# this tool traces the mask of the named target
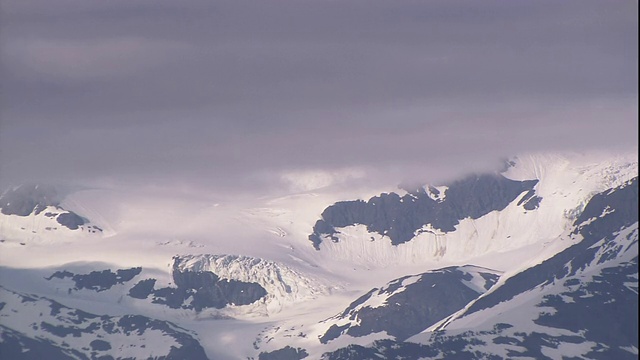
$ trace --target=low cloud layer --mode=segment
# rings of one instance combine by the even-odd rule
[[[304,189],[308,184],[298,178],[320,183],[344,176],[349,179],[379,179],[392,182],[432,180],[493,166],[499,157],[527,151],[608,149],[619,150],[637,149],[637,52],[637,1],[562,1],[517,2],[435,1],[426,2],[384,1],[326,1],[212,2],[203,0],[134,2],[119,0],[105,2],[24,0],[10,0],[3,2],[1,35],[2,93],[0,133],[0,184],[4,187],[29,180],[87,184],[156,184],[244,191],[265,191],[281,185]]]

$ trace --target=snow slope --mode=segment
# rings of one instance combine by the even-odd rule
[[[0,287],[0,307],[1,331],[0,353],[3,358],[19,358],[23,357],[56,359],[85,358],[100,356],[115,358],[176,358],[207,359],[203,349],[191,334],[173,324],[136,315],[128,315],[120,317],[101,316],[70,308],[43,297],[18,293]],[[38,344],[24,344],[26,338],[36,340]]]
[[[337,241],[325,236],[317,250],[309,239],[317,222],[327,208],[341,201],[368,200],[384,191],[322,187],[298,187],[300,192],[274,198],[233,198],[211,194],[178,194],[136,193],[129,189],[104,189],[84,190],[70,195],[38,214],[0,214],[0,285],[6,287],[5,297],[17,293],[55,301],[71,308],[118,317],[134,314],[174,323],[197,334],[208,357],[218,359],[268,358],[269,354],[289,346],[283,353],[307,354],[310,359],[355,343],[366,345],[376,340],[393,339],[386,331],[375,331],[359,337],[346,332],[323,344],[320,340],[332,326],[358,325],[355,315],[364,305],[339,317],[356,300],[376,289],[381,290],[398,279],[405,289],[417,283],[418,275],[450,267],[463,267],[469,275],[487,267],[502,275],[495,286],[502,286],[510,278],[549,259],[584,240],[575,232],[574,224],[595,194],[624,184],[637,175],[637,154],[614,156],[594,154],[534,154],[517,156],[501,176],[516,181],[536,180],[532,194],[524,190],[502,207],[479,216],[458,219],[453,229],[443,229],[428,223],[416,229],[408,241],[397,243],[387,234],[372,231],[366,224],[352,223],[335,229]],[[180,258],[179,270],[197,273],[215,273],[220,279],[257,284],[268,293],[256,303],[204,309],[173,308],[153,302],[153,295],[142,299],[130,297],[130,289],[142,280],[155,279],[155,289],[176,288],[173,267]],[[100,291],[77,287],[70,277],[46,279],[59,270],[79,275],[141,267],[142,271],[131,280]],[[450,319],[447,331],[458,331],[457,336],[476,326],[492,332],[496,322],[482,323],[488,317],[479,312]],[[34,339],[40,333],[26,330],[29,318],[12,316],[12,325],[1,330],[4,339]],[[89,221],[76,229],[46,230],[55,226],[56,220],[43,214],[54,212],[72,212]],[[451,183],[422,187],[425,196],[439,205],[454,200]],[[368,308],[382,309],[386,299],[408,292],[383,293],[369,299]],[[473,275],[461,285],[476,294],[484,293],[478,277]],[[399,199],[412,193],[383,188],[389,196],[396,191]],[[533,291],[519,300],[532,304],[537,293]],[[111,347],[127,344],[125,339],[113,340]],[[504,316],[516,318],[516,312],[503,310]],[[565,343],[567,351],[584,354]],[[88,226],[95,226],[105,231],[93,233]],[[512,333],[518,332],[519,323],[514,320]],[[537,204],[525,205],[537,196]],[[628,249],[637,254],[637,245]],[[602,210],[605,216],[614,209]],[[26,310],[16,307],[18,315]],[[503,344],[493,344],[504,350]]]
[[[326,236],[320,246],[322,252],[327,252],[329,257],[335,257],[369,267],[385,267],[407,263],[430,264],[436,262],[444,264],[466,263],[479,256],[503,253],[532,244],[551,242],[569,229],[592,195],[609,188],[618,186],[638,174],[637,160],[631,156],[615,158],[604,162],[599,162],[583,156],[575,155],[569,157],[543,154],[516,157],[512,160],[513,164],[503,175],[513,180],[540,180],[534,187],[536,196],[541,198],[539,205],[535,210],[528,210],[518,204],[527,194],[523,193],[502,211],[492,211],[477,219],[467,218],[460,221],[453,231],[442,231],[428,224],[414,233],[414,239],[394,246],[388,236],[368,230],[366,226],[355,223],[346,227],[338,228],[337,241],[332,241]],[[492,267],[491,263],[479,265]]]
[[[352,345],[323,355],[325,359],[356,359],[372,357],[416,359],[425,357],[504,358],[559,358],[568,356],[582,358],[635,359],[638,353],[638,178],[595,195],[575,221],[573,233],[580,241],[540,263],[510,276],[505,276],[487,292],[472,301],[463,309],[422,333],[410,338],[408,342],[378,341],[365,347]]]

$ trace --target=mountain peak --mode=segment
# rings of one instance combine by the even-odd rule
[[[48,206],[58,206],[62,199],[55,187],[50,185],[38,184],[23,184],[7,191],[0,197],[0,210],[3,214],[8,215],[28,216],[30,214],[35,212],[37,214],[44,210]]]

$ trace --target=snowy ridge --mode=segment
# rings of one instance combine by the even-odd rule
[[[57,219],[60,215],[70,214],[71,213],[57,206],[47,206],[38,213],[33,212],[26,216],[8,215],[0,213],[0,239],[4,240],[9,244],[14,244],[21,243],[26,244],[33,243],[71,241],[89,237],[94,238],[98,238],[102,237],[102,229],[90,223],[79,224],[76,229],[72,229],[60,223]]]
[[[509,328],[501,331],[500,336],[524,339],[517,332],[538,333],[558,338],[569,337],[584,338],[584,330],[573,331],[556,326],[546,326],[536,321],[548,314],[553,315],[559,311],[547,300],[556,297],[566,304],[573,304],[577,301],[573,297],[587,299],[595,295],[581,287],[587,288],[586,284],[597,282],[603,271],[609,271],[617,265],[627,266],[638,255],[638,223],[619,232],[611,242],[600,241],[595,247],[604,246],[598,249],[595,258],[590,260],[583,269],[567,269],[577,273],[569,279],[539,286],[526,292],[519,294],[509,301],[501,303],[496,306],[465,316],[465,309],[446,321],[446,333],[451,336],[461,335],[468,329],[484,329],[486,333],[479,332],[474,335],[488,346],[474,345],[474,350],[495,354],[509,358],[510,351],[522,351],[518,345],[497,347],[491,345],[496,336],[495,332],[488,332],[494,324],[510,324]],[[568,340],[556,348],[548,346],[542,348],[542,353],[552,358],[567,356],[590,358],[589,353],[598,348],[594,341],[582,341],[578,344]],[[436,325],[430,329],[408,340],[420,343],[428,343],[433,335],[431,331],[436,327],[442,328],[442,325]],[[631,276],[635,281],[625,282],[625,286],[637,295],[638,283],[637,276]],[[578,295],[571,294],[574,290]]]
[[[637,182],[637,155],[608,157],[574,155],[536,154],[515,157],[501,178],[528,182],[524,190],[511,188],[509,197],[491,190],[487,183],[463,180],[465,193],[454,182],[448,187],[424,186],[407,193],[363,190],[321,188],[274,198],[245,198],[161,196],[114,191],[90,190],[72,194],[58,205],[36,204],[38,211],[0,214],[0,266],[4,280],[0,286],[0,345],[44,346],[50,342],[65,353],[63,342],[88,354],[143,358],[160,356],[177,339],[149,328],[144,335],[105,334],[93,315],[66,321],[84,310],[108,322],[127,324],[129,314],[164,323],[171,320],[189,332],[167,325],[173,331],[200,335],[208,358],[228,360],[241,358],[272,359],[271,355],[298,354],[291,359],[304,359],[425,358],[477,358],[487,354],[505,358],[558,358],[565,356],[596,358],[593,351],[609,351],[615,359],[637,358],[638,345],[623,334],[637,334],[637,327],[620,333],[617,325],[636,315],[638,287],[637,262],[638,222],[622,227],[611,221],[637,211],[627,203],[638,196],[617,194],[616,186]],[[317,249],[309,238],[327,207],[360,198],[365,203],[372,196],[380,199],[362,211],[377,214],[368,224],[346,221],[325,231]],[[450,227],[432,220],[422,222],[423,212],[395,211],[413,201],[429,204],[469,207],[451,217]],[[72,210],[106,230],[92,234],[87,221],[74,230],[60,225],[54,216]],[[92,273],[132,271],[141,268],[129,281],[92,283]],[[82,333],[80,338],[56,336],[39,325],[40,321],[80,331],[98,326],[96,333]],[[599,309],[596,314],[616,315],[615,322],[591,314],[586,309]],[[582,321],[583,328],[571,329],[563,320]],[[418,222],[398,224],[399,219],[414,214]],[[360,209],[349,208],[343,219],[360,214]],[[392,232],[402,228],[401,242]],[[549,262],[554,264],[554,272],[545,271]],[[554,257],[567,251],[561,262]],[[613,332],[618,339],[602,338]],[[399,215],[393,224],[388,214]],[[476,194],[489,194],[479,202]],[[133,347],[145,343],[146,350]]]
[[[400,303],[389,303],[390,299],[395,298],[402,293],[416,284],[433,275],[448,275],[457,273],[457,276],[450,276],[447,280],[454,281],[459,281],[478,294],[486,292],[495,282],[500,277],[500,272],[495,271],[475,266],[466,265],[461,267],[441,269],[429,271],[422,274],[407,276],[393,281],[380,288],[376,288],[357,300],[344,312],[322,322],[328,327],[346,327],[361,326],[362,320],[357,314],[367,307],[370,310],[393,305],[400,305]],[[435,289],[438,284],[435,282],[428,286],[433,290],[441,291],[439,289]],[[410,305],[403,302],[403,306]]]
[[[434,327],[410,338],[406,342],[379,340],[364,347],[353,345],[322,355],[322,359],[398,358],[410,359],[433,358],[563,358],[568,356],[580,358],[637,359],[638,339],[638,182],[636,178],[616,188],[608,189],[593,196],[573,226],[578,242],[536,265],[531,266],[522,272],[503,279],[489,291],[470,302],[465,308]]]
[[[285,343],[292,346],[303,346],[312,358],[319,358],[325,352],[332,351],[351,344],[365,345],[377,340],[388,339],[405,339],[421,331],[430,324],[459,309],[472,299],[483,293],[493,285],[499,277],[499,272],[475,266],[460,266],[428,271],[421,274],[405,276],[391,281],[383,286],[372,289],[352,302],[347,308],[335,315],[314,324],[281,326],[273,330],[265,338],[279,344]],[[263,351],[267,349],[272,351],[278,348],[273,345],[260,344]]]
[[[248,312],[257,311],[256,306],[262,309],[261,313],[267,315],[279,312],[286,306],[295,303],[314,299],[318,297],[330,294],[331,288],[326,281],[301,272],[286,265],[258,258],[234,255],[219,255],[204,254],[200,255],[183,255],[175,258],[173,263],[178,262],[177,269],[181,271],[191,271],[195,272],[210,271],[217,275],[222,279],[234,280],[260,284],[267,292],[267,296],[256,305],[247,305],[252,308],[241,312]]]
[[[0,342],[0,353],[6,355],[17,352],[31,352],[31,356],[38,357],[38,353],[42,356],[52,358],[88,358],[91,354],[116,358],[148,358],[171,357],[182,352],[194,359],[206,359],[203,349],[193,337],[184,330],[170,323],[135,315],[128,315],[119,317],[101,316],[66,307],[54,301],[36,296],[17,293],[0,287],[0,298],[2,302],[0,308],[0,317],[2,325],[0,333],[4,341],[12,337],[37,339],[41,344],[41,348],[14,349],[15,343]]]
[[[426,226],[419,230],[411,241],[394,246],[388,237],[370,231],[363,225],[355,225],[339,229],[339,242],[332,242],[327,236],[321,245],[321,250],[330,253],[332,257],[354,262],[370,268],[386,267],[401,264],[465,263],[476,257],[491,253],[501,253],[538,242],[550,241],[563,232],[568,223],[567,221],[555,227],[544,225],[545,214],[527,211],[517,206],[517,199],[501,212],[494,211],[478,219],[463,219],[453,232],[445,232]],[[538,227],[538,232],[522,231],[522,226],[531,228]]]
[[[508,178],[519,181],[535,179],[540,180],[534,187],[536,196],[541,198],[538,208],[529,211],[518,204],[526,198],[527,194],[522,194],[502,211],[493,211],[478,219],[462,219],[454,231],[447,232],[435,229],[428,224],[414,233],[414,238],[409,242],[393,245],[387,236],[368,231],[366,226],[357,224],[337,229],[336,240],[324,235],[320,244],[321,252],[328,253],[327,257],[351,261],[368,268],[387,267],[400,264],[467,263],[474,258],[488,254],[505,252],[537,243],[548,243],[558,238],[569,229],[594,194],[625,183],[637,175],[638,169],[637,157],[628,156],[600,162],[583,156],[537,155],[514,158],[511,166],[503,175]]]

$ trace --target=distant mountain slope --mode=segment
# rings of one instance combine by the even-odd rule
[[[366,359],[389,358],[417,359],[426,357],[499,359],[512,358],[554,359],[564,357],[603,359],[638,359],[638,183],[636,178],[622,186],[600,193],[593,197],[575,223],[574,237],[582,237],[581,241],[540,264],[513,276],[473,302],[462,311],[441,323],[434,332],[427,332],[410,338],[408,342],[385,340],[378,341],[367,347],[354,345],[324,354],[323,359]]]
[[[30,241],[36,241],[63,237],[71,235],[76,236],[80,234],[102,234],[102,229],[95,225],[90,224],[89,220],[82,217],[72,211],[66,210],[60,206],[62,197],[53,186],[37,184],[24,184],[5,192],[0,198],[0,238],[5,241],[21,242],[23,245]]]
[[[138,315],[112,316],[91,314],[77,309],[69,308],[46,298],[18,293],[0,287],[0,356],[4,359],[92,359],[96,358],[107,359],[144,359],[148,358],[179,359],[207,359],[202,346],[189,332],[171,323]]]
[[[56,206],[60,205],[61,198],[56,190],[53,186],[47,185],[29,184],[25,184],[6,191],[0,198],[0,213],[7,215],[27,216],[33,213],[38,214],[43,211],[49,206]]]
[[[493,286],[499,278],[499,273],[491,270],[470,266],[450,267],[397,279],[380,288],[373,289],[356,300],[340,314],[324,322],[329,328],[320,338],[320,342],[326,343],[344,334],[354,337],[359,337],[382,331],[400,341],[418,333],[449,315],[459,310]]]
[[[309,237],[320,258],[338,259],[367,268],[395,267],[410,264],[428,264],[438,261],[460,265],[467,264],[475,258],[493,253],[497,254],[531,245],[552,242],[573,227],[573,223],[582,212],[592,196],[609,188],[619,186],[638,174],[637,159],[625,157],[603,159],[586,157],[537,154],[513,158],[502,173],[475,175],[441,186],[426,185],[405,193],[398,191],[377,195],[366,200],[341,201],[325,208]],[[488,262],[485,267],[500,268]]]
[[[397,189],[390,192],[368,189],[296,194],[277,198],[237,199],[170,198],[128,190],[86,190],[61,199],[54,189],[44,186],[24,186],[5,193],[0,202],[0,358],[34,359],[49,358],[192,358],[286,360],[312,359],[449,358],[455,359],[556,358],[630,359],[638,357],[638,156],[604,157],[550,155],[519,156],[500,174],[476,175],[441,186],[425,185],[416,189]],[[105,234],[80,214],[84,214],[105,227]]]
[[[369,231],[388,236],[394,246],[410,241],[416,236],[416,232],[427,225],[443,232],[455,231],[455,227],[464,218],[478,219],[492,211],[501,211],[522,193],[527,192],[526,196],[518,204],[529,210],[535,209],[542,198],[535,196],[534,187],[539,180],[516,181],[508,179],[498,174],[488,175],[475,175],[452,183],[439,189],[432,186],[417,189],[403,196],[394,193],[382,194],[365,201],[360,200],[340,202],[325,209],[309,237],[316,249],[320,251],[320,244],[327,239],[336,242],[340,241],[337,228],[353,225],[365,225]]]
[[[221,292],[221,296],[233,303],[232,299],[239,297],[248,299],[241,303],[235,303],[235,305],[252,305],[247,309],[236,308],[236,315],[252,313],[266,315],[278,312],[287,306],[304,301],[309,301],[322,296],[326,296],[329,292],[329,286],[311,274],[306,274],[287,265],[253,257],[230,255],[219,255],[204,254],[200,255],[184,255],[174,257],[172,267],[174,282],[178,287],[197,288],[203,285],[203,296],[210,299],[213,284],[217,282],[230,284],[222,287],[226,290]],[[203,276],[216,277],[216,281],[208,280],[202,285]],[[251,298],[246,298],[251,294],[255,295]]]

